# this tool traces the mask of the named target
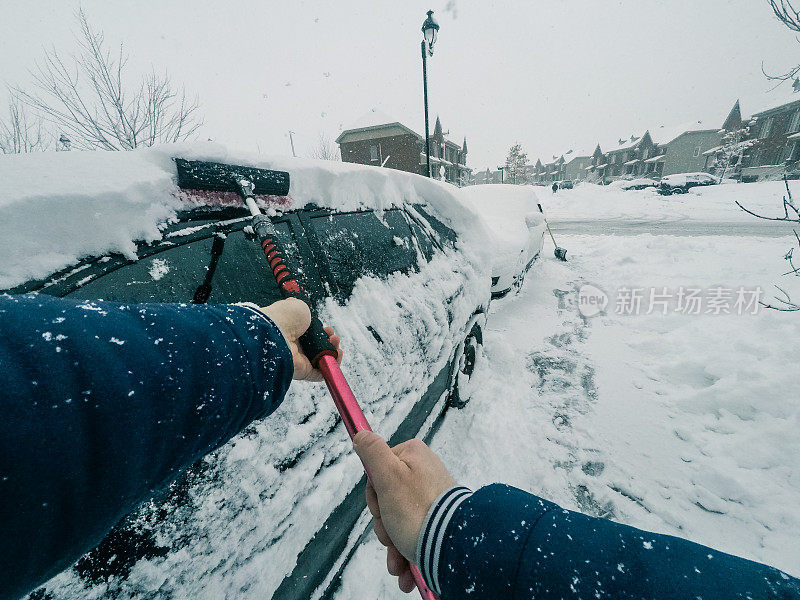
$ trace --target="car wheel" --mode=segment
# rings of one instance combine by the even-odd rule
[[[467,399],[462,399],[460,388],[468,382],[474,372],[475,367],[480,351],[483,342],[482,337],[482,331],[479,325],[475,324],[466,338],[463,345],[454,360],[454,374],[451,380],[451,384],[447,398],[447,406],[460,409],[464,407],[468,401]]]

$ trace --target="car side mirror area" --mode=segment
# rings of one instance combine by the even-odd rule
[[[538,229],[544,226],[544,221],[543,217],[541,213],[532,212],[525,215],[525,221],[527,228],[531,230]]]

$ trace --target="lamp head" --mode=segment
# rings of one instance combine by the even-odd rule
[[[422,30],[428,53],[432,57],[435,43],[438,37],[439,25],[435,18],[433,16],[433,10],[429,10],[427,13],[427,17],[423,23]]]

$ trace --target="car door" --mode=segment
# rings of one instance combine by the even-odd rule
[[[327,300],[321,308],[325,321],[332,323],[342,336],[344,346],[356,350],[346,358],[344,370],[373,427],[395,444],[421,434],[428,441],[440,424],[446,409],[444,400],[452,375],[452,357],[477,303],[466,309],[464,277],[456,260],[445,257],[445,247],[452,251],[455,233],[420,206],[379,212],[365,210],[340,213],[324,210],[303,211],[299,216],[321,275],[336,301]],[[364,510],[363,479],[333,510],[323,526],[297,557],[296,565],[272,596],[274,600],[306,598],[326,579],[333,583],[338,575],[330,570],[342,567],[341,554],[347,555],[356,547],[352,532]]]

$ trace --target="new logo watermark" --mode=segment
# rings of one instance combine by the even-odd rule
[[[598,287],[591,284],[583,284],[578,290],[578,309],[581,315],[587,318],[594,317],[604,312],[609,303],[609,297],[603,290]]]

